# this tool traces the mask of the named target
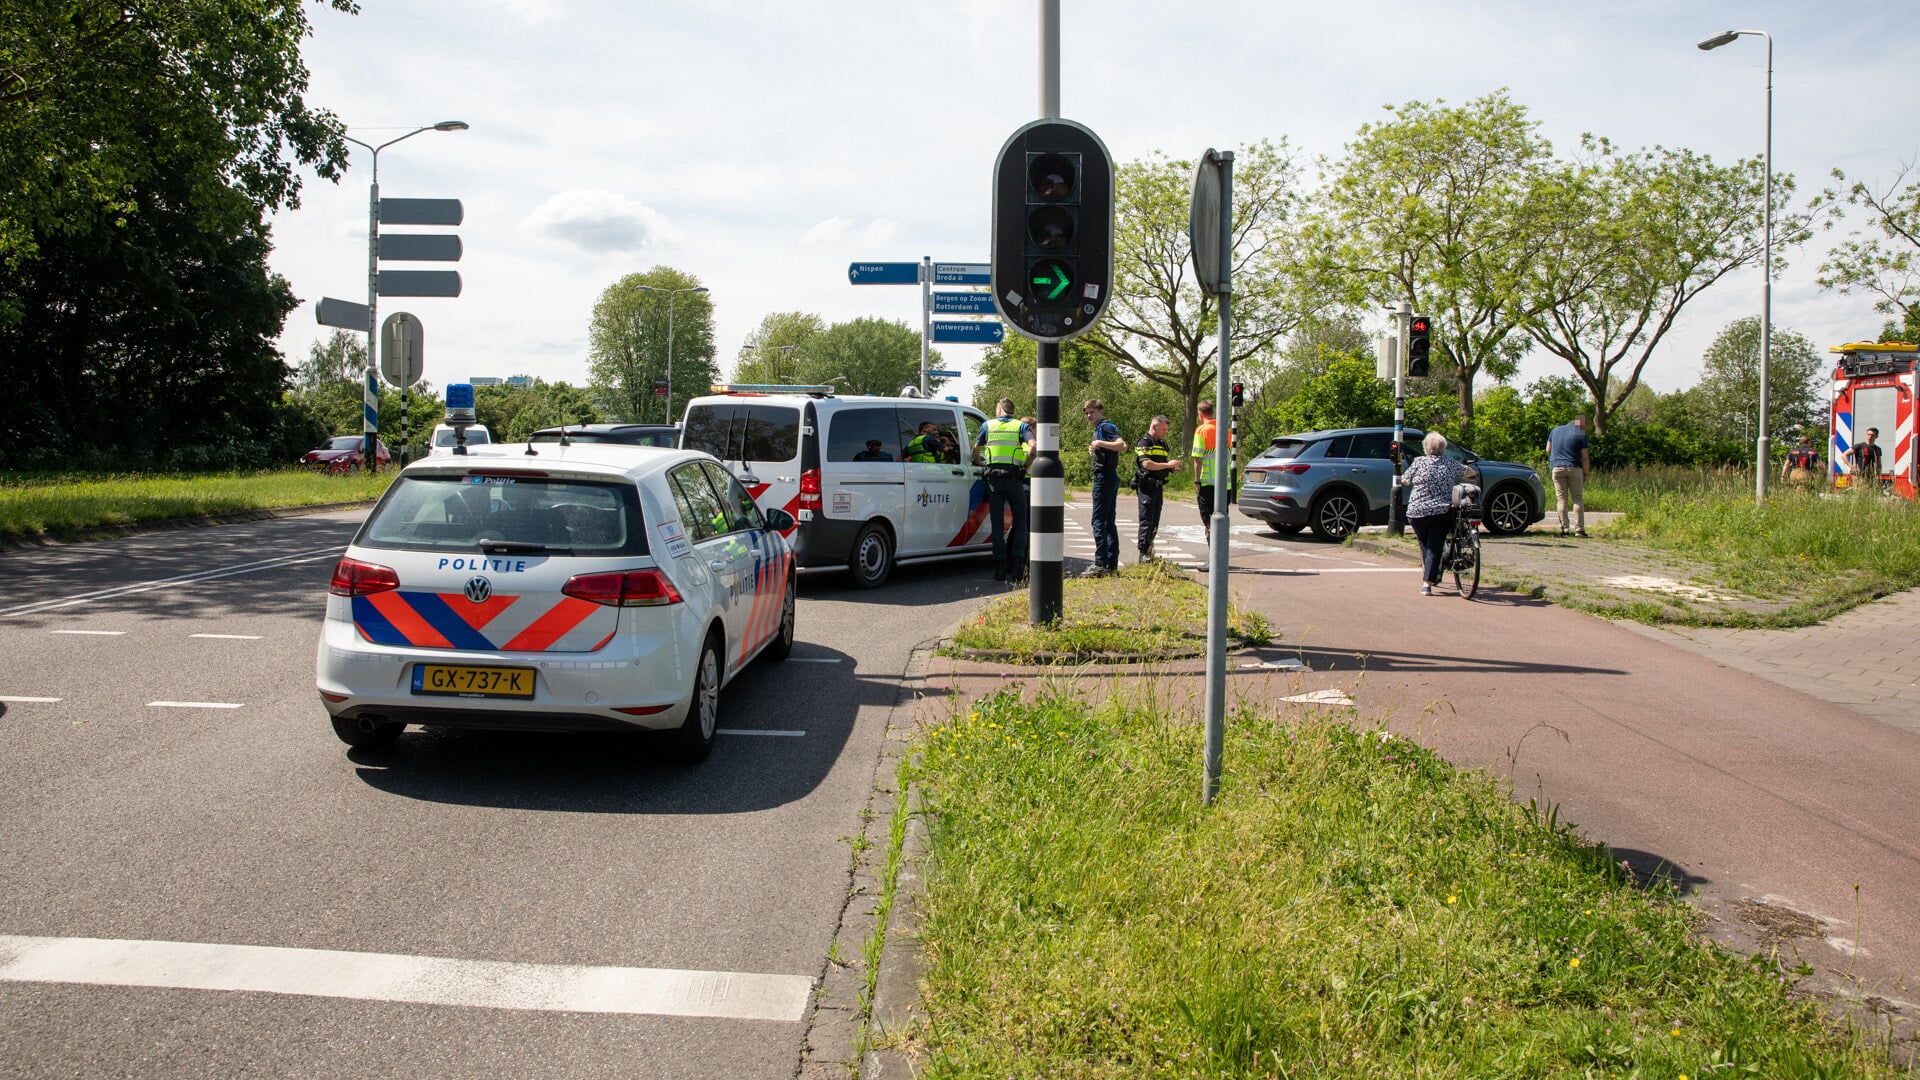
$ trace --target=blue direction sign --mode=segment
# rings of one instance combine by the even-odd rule
[[[954,370],[928,370],[927,375],[934,378],[960,378],[961,372]]]
[[[920,284],[920,263],[916,262],[855,262],[849,266],[849,282],[856,285]]]
[[[933,263],[934,285],[987,285],[991,283],[991,268],[989,264],[981,263]]]
[[[932,322],[932,339],[933,343],[956,344],[998,344],[1004,339],[1004,325],[997,320],[970,322],[936,321]]]
[[[997,313],[991,294],[974,292],[944,292],[936,291],[932,294],[932,311],[936,314],[976,314],[993,315]]]

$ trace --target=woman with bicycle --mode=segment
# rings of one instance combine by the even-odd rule
[[[1412,460],[1398,481],[1409,490],[1406,515],[1419,541],[1423,558],[1423,580],[1420,591],[1422,595],[1431,595],[1444,570],[1444,554],[1447,540],[1454,527],[1457,513],[1453,501],[1454,486],[1468,479],[1468,467],[1444,454],[1449,441],[1438,432],[1428,432],[1422,444],[1424,456]]]

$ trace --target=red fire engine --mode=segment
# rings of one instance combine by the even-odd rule
[[[1840,355],[1835,369],[1828,454],[1834,487],[1848,487],[1853,481],[1844,455],[1862,442],[1868,429],[1877,429],[1876,444],[1882,449],[1878,486],[1882,491],[1915,500],[1920,478],[1916,473],[1916,384],[1916,359],[1920,359],[1920,348],[1905,342],[1870,343],[1860,342],[1831,347],[1830,351]]]

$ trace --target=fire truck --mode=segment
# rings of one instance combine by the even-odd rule
[[[1828,455],[1831,478],[1836,489],[1854,483],[1843,455],[1864,439],[1868,428],[1877,429],[1876,444],[1882,448],[1881,467],[1877,483],[1880,491],[1913,500],[1920,485],[1916,449],[1916,380],[1920,347],[1904,342],[1869,343],[1859,342],[1830,347],[1840,357],[1834,371]]]

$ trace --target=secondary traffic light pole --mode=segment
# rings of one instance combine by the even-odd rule
[[[1406,528],[1405,502],[1399,482],[1404,470],[1405,390],[1406,359],[1409,347],[1408,328],[1412,315],[1412,304],[1403,301],[1397,304],[1395,319],[1399,347],[1395,350],[1394,369],[1394,444],[1392,454],[1394,481],[1390,494],[1390,506],[1388,530],[1391,535],[1403,535]]]

